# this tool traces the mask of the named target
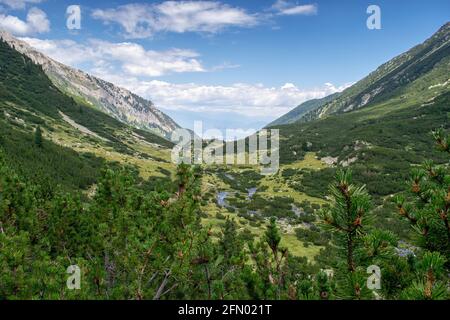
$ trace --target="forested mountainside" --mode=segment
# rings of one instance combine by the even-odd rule
[[[63,92],[72,96],[79,102],[92,106],[110,115],[120,121],[140,129],[150,130],[169,139],[171,132],[180,127],[171,118],[156,108],[152,102],[144,99],[133,93],[101,79],[97,78],[79,70],[69,67],[54,60],[48,57],[34,49],[26,43],[16,38],[5,32],[0,31],[0,38],[13,48],[28,57],[35,63],[41,65],[43,70],[57,88]]]
[[[357,174],[355,178],[361,183],[367,183],[369,190],[380,198],[394,194],[400,190],[402,181],[408,176],[411,165],[418,165],[431,156],[435,160],[442,163],[447,160],[433,153],[429,141],[429,133],[436,128],[450,129],[450,24],[447,24],[428,40],[380,67],[374,72],[330,101],[317,108],[313,113],[328,115],[315,120],[307,115],[293,124],[272,126],[279,129],[283,140],[280,144],[281,162],[287,164],[301,160],[309,152],[314,152],[316,156],[333,166],[351,166]],[[332,167],[303,175],[297,189],[316,196],[323,192],[336,169]],[[357,106],[356,100],[367,94],[365,103],[344,111],[350,105]],[[376,94],[368,94],[376,86]],[[334,106],[347,106],[335,110]],[[325,100],[319,100],[318,105]]]
[[[450,23],[447,23],[422,44],[417,46],[382,65],[368,76],[347,89],[333,99],[303,115],[299,121],[308,121],[325,117],[332,114],[343,113],[375,105],[379,105],[383,102],[391,101],[398,105],[403,105],[407,103],[427,103],[437,96],[447,91],[450,85]],[[275,122],[275,124],[286,124],[286,122],[282,123]]]
[[[138,162],[149,160],[167,167],[168,161],[161,162],[160,153],[169,152],[164,150],[173,145],[163,138],[149,132],[132,127],[121,122],[92,107],[81,104],[63,93],[52,83],[43,71],[41,66],[34,64],[32,60],[11,48],[6,42],[0,40],[0,132],[0,144],[6,153],[8,162],[27,176],[31,175],[39,179],[51,178],[49,183],[55,185],[60,183],[71,190],[83,189],[91,185],[95,181],[105,160],[117,161],[127,157]],[[33,137],[37,126],[41,129],[46,140],[46,150],[33,148]]]
[[[337,98],[341,93],[335,93],[320,99],[309,100],[301,104],[289,112],[266,126],[267,127],[275,126],[280,125],[291,124],[301,120],[303,116],[304,116],[310,112],[317,109],[321,107],[327,103]]]

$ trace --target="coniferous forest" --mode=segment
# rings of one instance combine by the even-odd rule
[[[176,179],[162,186],[145,188],[135,172],[126,167],[102,169],[95,195],[88,200],[80,194],[72,194],[48,186],[27,181],[7,164],[2,153],[0,186],[1,190],[0,260],[1,268],[0,295],[7,299],[321,299],[373,299],[379,297],[386,299],[448,299],[448,274],[450,226],[448,217],[450,206],[450,173],[448,169],[428,161],[412,172],[405,194],[394,199],[398,212],[398,219],[406,219],[415,233],[415,238],[420,249],[419,254],[400,256],[395,253],[398,238],[394,233],[374,227],[373,202],[365,187],[353,183],[351,170],[339,170],[329,188],[330,205],[318,213],[321,227],[331,234],[326,264],[332,266],[333,276],[304,259],[292,256],[287,248],[280,245],[280,232],[274,217],[271,220],[259,241],[250,240],[239,230],[234,219],[226,219],[216,240],[212,239],[212,232],[200,224],[201,208],[200,185],[203,173],[200,167],[181,165],[177,168]],[[64,285],[67,265],[78,265],[83,271],[83,290],[67,291]],[[382,271],[383,286],[379,292],[367,289],[367,266],[378,265]],[[444,131],[438,130],[433,133],[437,145],[442,153],[450,154],[449,140]],[[34,148],[45,148],[37,130]]]

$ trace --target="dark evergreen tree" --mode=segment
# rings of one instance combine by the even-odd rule
[[[40,126],[39,126],[35,129],[34,138],[34,142],[37,147],[42,148],[43,144],[42,132]]]
[[[332,242],[341,258],[336,265],[337,297],[344,299],[369,299],[374,297],[373,292],[367,288],[367,268],[373,264],[381,264],[384,257],[392,255],[392,245],[396,244],[396,239],[391,233],[378,230],[371,230],[371,223],[374,218],[370,211],[371,207],[371,199],[364,186],[355,186],[352,182],[352,173],[348,170],[338,170],[335,181],[330,187],[332,206],[321,210],[320,215],[324,229],[333,233]]]
[[[398,211],[401,217],[409,221],[417,235],[417,244],[426,251],[419,253],[419,258],[415,265],[416,280],[404,293],[403,297],[410,299],[447,299],[449,295],[445,279],[448,283],[448,277],[450,258],[450,226],[449,222],[450,206],[450,173],[448,165],[437,165],[430,161],[426,161],[421,168],[414,169],[411,176],[409,197],[398,196],[396,200]],[[449,139],[442,128],[432,133],[439,150],[450,154]]]

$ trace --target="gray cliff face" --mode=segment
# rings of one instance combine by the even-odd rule
[[[171,118],[156,108],[152,102],[143,98],[127,90],[108,82],[90,75],[84,72],[67,66],[54,60],[39,52],[23,41],[17,39],[6,32],[0,31],[0,38],[7,42],[11,47],[30,58],[35,63],[41,65],[44,71],[54,84],[62,91],[76,98],[79,98],[88,104],[110,115],[120,121],[140,129],[149,130],[165,137],[169,137],[172,131],[180,127]]]

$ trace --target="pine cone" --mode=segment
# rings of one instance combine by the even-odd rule
[[[362,219],[360,218],[362,217],[357,217],[353,224],[353,225],[359,227],[357,226],[361,226]]]
[[[399,210],[400,215],[403,216],[407,216],[407,214],[406,210],[402,207],[400,207]]]
[[[320,291],[320,296],[322,300],[328,300],[329,295],[327,291],[322,291],[321,293]]]

